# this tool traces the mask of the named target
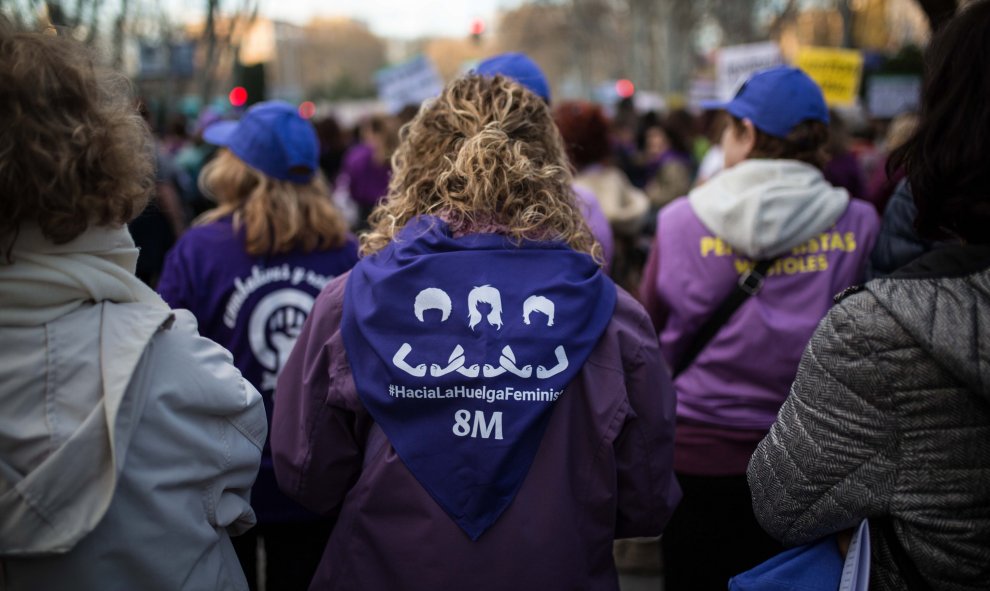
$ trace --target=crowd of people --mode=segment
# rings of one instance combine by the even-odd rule
[[[985,589],[990,587],[990,222],[990,63],[990,0],[976,0],[935,34],[928,50],[920,110],[876,128],[829,110],[819,86],[801,70],[783,65],[753,74],[730,101],[656,114],[554,97],[539,65],[522,53],[499,54],[447,84],[438,97],[394,115],[374,115],[348,131],[330,116],[310,123],[288,102],[262,101],[231,119],[206,110],[193,124],[177,117],[155,136],[125,80],[72,38],[20,30],[0,19],[0,589],[619,589],[616,540],[634,538],[662,564],[665,590],[726,589],[731,579],[791,547],[837,534],[839,554],[854,527],[869,519],[871,589]]]

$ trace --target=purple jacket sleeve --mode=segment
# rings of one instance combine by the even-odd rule
[[[353,383],[335,383],[339,381],[352,382],[340,333],[345,284],[348,277],[347,273],[332,281],[318,297],[292,352],[278,378],[270,436],[274,468],[279,486],[284,493],[312,511],[325,515],[333,515],[360,474],[362,464],[362,448],[372,422],[355,397],[344,397],[340,392],[354,392]]]
[[[670,377],[660,353],[657,338],[646,315],[639,306],[629,302],[641,311],[633,318],[621,319],[625,324],[620,333],[624,349],[635,351],[624,363],[625,382],[630,409],[623,426],[614,444],[617,470],[618,495],[616,529],[616,538],[657,535],[667,523],[681,497],[681,491],[674,475],[673,460],[676,396]]]

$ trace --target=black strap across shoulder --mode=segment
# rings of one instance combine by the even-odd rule
[[[678,361],[673,371],[673,377],[677,376],[690,366],[715,335],[747,298],[759,292],[763,285],[766,275],[774,260],[759,261],[752,269],[740,276],[735,288],[694,335],[688,348]]]

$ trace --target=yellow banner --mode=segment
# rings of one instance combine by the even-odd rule
[[[830,105],[851,105],[856,102],[863,66],[863,57],[859,51],[842,49],[811,47],[805,47],[798,50],[796,65],[805,72],[821,86],[826,102]]]

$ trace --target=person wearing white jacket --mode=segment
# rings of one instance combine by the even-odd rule
[[[16,32],[0,18],[0,193],[0,520],[0,590],[247,589],[229,538],[254,524],[248,495],[256,474],[267,427],[260,395],[233,367],[229,353],[197,334],[195,322],[187,312],[173,311],[134,275],[138,252],[124,224],[144,205],[152,178],[150,138],[129,97],[98,68],[82,45],[58,36]]]

